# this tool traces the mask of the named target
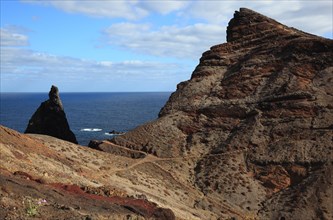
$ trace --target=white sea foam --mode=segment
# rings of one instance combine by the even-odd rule
[[[107,132],[103,134],[110,136],[115,136],[115,134],[112,134]]]
[[[94,132],[102,131],[102,129],[98,128],[84,128],[79,131]]]
[[[106,134],[104,135],[111,136],[117,136],[125,134],[123,133],[116,134],[107,132],[103,134]]]

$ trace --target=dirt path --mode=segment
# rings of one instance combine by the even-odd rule
[[[136,167],[146,163],[152,163],[166,174],[174,181],[176,182],[188,191],[193,193],[189,193],[189,197],[192,194],[198,194],[199,191],[187,185],[186,185],[180,181],[178,181],[176,177],[174,177],[172,173],[164,168],[156,162],[163,161],[167,161],[184,160],[188,159],[199,158],[198,156],[173,157],[164,158],[160,158],[150,154],[146,154],[146,157],[142,159],[137,159],[140,160],[124,168],[113,170],[111,174],[115,174],[119,172],[125,172],[136,168]],[[233,206],[232,204],[228,204],[222,203],[219,201],[215,199],[210,197],[209,200],[213,201],[214,203],[218,204],[224,209],[231,213],[240,217],[243,218],[246,216],[246,213],[241,212],[238,207]],[[239,153],[243,151],[241,150],[235,150],[235,151],[223,153],[215,154],[208,154],[204,156],[206,157],[215,157],[237,153]],[[206,197],[203,195],[201,195],[201,199],[202,198]],[[122,146],[121,146],[117,145],[117,147],[124,147]],[[196,197],[191,198],[196,200]],[[112,143],[112,145],[116,145],[115,144]],[[139,152],[144,153],[144,152],[139,151]]]

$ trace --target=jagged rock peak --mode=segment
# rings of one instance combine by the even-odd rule
[[[173,93],[155,121],[150,122],[111,140],[112,145],[107,146],[103,142],[97,147],[108,152],[115,152],[114,146],[123,146],[134,152],[144,152],[168,159],[182,159],[182,166],[170,165],[169,172],[179,170],[180,175],[171,175],[181,181],[181,175],[186,175],[193,188],[199,189],[208,199],[197,201],[193,207],[212,210],[221,219],[231,219],[220,215],[225,204],[231,205],[244,213],[258,213],[252,219],[332,219],[332,180],[332,163],[333,82],[333,41],[290,28],[262,15],[247,9],[241,9],[228,24],[228,42],[211,47],[208,51],[204,52],[190,79],[177,85],[177,91]],[[200,219],[212,219],[205,214]],[[248,217],[237,217],[237,219],[244,219]]]
[[[264,37],[273,33],[276,35],[286,34],[290,34],[292,33],[301,35],[305,34],[293,28],[290,28],[274,20],[252,10],[245,8],[240,8],[240,11],[235,11],[234,16],[229,22],[227,29],[227,42],[231,42],[248,38],[253,38]]]
[[[51,102],[56,105],[58,105],[63,111],[63,106],[59,95],[59,91],[57,87],[53,85],[52,86],[49,93],[49,98],[50,102]]]
[[[59,94],[59,90],[56,86],[52,85],[49,94],[49,98],[47,101],[43,102],[30,119],[27,127],[25,133],[29,133],[42,134],[49,135],[61,139],[75,143],[78,143],[74,134],[70,129]]]

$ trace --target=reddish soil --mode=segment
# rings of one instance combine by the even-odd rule
[[[127,197],[114,196],[108,197],[88,193],[83,190],[77,185],[68,185],[61,183],[52,183],[48,184],[44,183],[24,172],[16,172],[13,174],[5,170],[1,169],[0,176],[0,181],[1,185],[0,192],[1,197],[0,204],[0,213],[1,219],[22,219],[25,214],[26,207],[22,203],[27,198],[45,198],[48,203],[46,207],[40,207],[38,213],[35,217],[41,218],[57,216],[57,219],[67,219],[69,215],[73,219],[82,219],[82,210],[85,210],[93,216],[99,216],[98,218],[106,214],[105,210],[112,210],[113,216],[118,216],[137,215],[145,218],[174,219],[176,218],[171,210],[159,208],[156,204],[143,199],[138,199]]]
[[[135,212],[136,213],[148,218],[152,217],[157,208],[158,208],[157,205],[146,200],[122,197],[117,196],[107,197],[99,195],[91,194],[87,193],[81,189],[78,185],[68,185],[60,183],[53,183],[48,185],[65,191],[71,194],[80,196],[80,197],[92,200],[103,201],[109,202],[109,203],[123,206]]]

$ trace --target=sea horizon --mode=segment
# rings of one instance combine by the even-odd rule
[[[114,130],[121,132],[127,132],[142,124],[149,122],[157,118],[159,112],[170,96],[172,92],[60,92],[60,97],[63,104],[64,108],[70,128],[76,136],[80,145],[88,145],[89,141],[95,139],[101,140],[112,138],[109,132]],[[48,99],[48,92],[1,92],[0,119],[0,124],[23,133],[31,117],[40,105],[40,104]]]
[[[66,93],[66,94],[73,93],[73,94],[78,93],[171,93],[175,91],[104,91],[95,91],[79,92],[81,91],[75,92],[77,91],[69,92],[62,92],[60,91],[59,93],[60,95]],[[13,93],[20,93],[31,94],[29,93],[36,94],[48,94],[49,92],[50,91],[40,92],[39,91],[33,92],[26,91],[20,92],[15,92],[11,91],[9,92],[5,91],[5,92],[0,91],[0,94]]]

